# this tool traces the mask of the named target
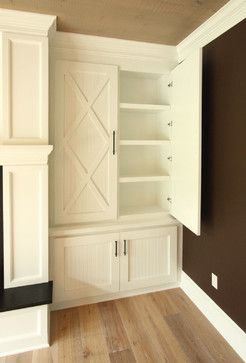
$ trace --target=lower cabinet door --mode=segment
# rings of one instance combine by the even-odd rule
[[[81,299],[87,297],[102,295],[118,291],[119,289],[119,233],[113,233],[111,234],[105,234],[65,238],[57,238],[53,240],[53,265],[54,295],[54,303],[70,300]]]
[[[157,228],[146,230],[132,231],[121,233],[121,250],[120,283],[120,290],[127,290],[147,287],[160,285],[169,282],[174,282],[177,278],[177,227],[166,227],[164,228]]]

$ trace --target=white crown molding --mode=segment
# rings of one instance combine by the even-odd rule
[[[128,58],[140,60],[162,62],[170,69],[177,65],[177,54],[176,47],[172,46],[150,43],[141,42],[119,39],[80,34],[60,32],[55,32],[50,40],[50,45],[51,49],[66,49],[79,51],[83,51],[84,54],[115,57]]]
[[[179,61],[181,61],[188,56],[187,55],[193,51],[198,48],[203,47],[222,34],[237,24],[241,21],[246,18],[246,0],[231,0],[212,16],[194,31],[181,42],[177,46]]]
[[[8,32],[23,33],[31,35],[47,36],[51,33],[56,30],[56,16],[26,12],[11,10],[0,8],[0,31]]]
[[[224,312],[203,290],[182,270],[181,279],[181,284],[180,286],[193,302],[212,324],[224,338],[244,361],[246,362],[246,333]]]
[[[0,165],[29,165],[42,164],[46,164],[48,160],[48,156],[53,149],[53,145],[0,145]]]

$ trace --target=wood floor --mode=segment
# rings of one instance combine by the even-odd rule
[[[242,361],[189,299],[180,288],[166,291],[154,293],[107,302],[58,311],[51,314],[51,336],[52,344],[50,348],[8,357],[0,359],[0,363],[74,363],[86,362],[99,363],[131,363],[135,362],[142,363],[149,362],[162,363],[237,363]]]

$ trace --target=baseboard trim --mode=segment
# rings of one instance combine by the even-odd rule
[[[90,297],[72,300],[70,300],[59,302],[54,301],[54,302],[51,306],[51,310],[53,311],[58,310],[75,307],[85,305],[108,301],[133,296],[160,291],[169,290],[167,289],[177,288],[180,286],[180,282],[176,280],[176,282],[167,283],[167,284],[159,286],[153,286],[145,288],[132,290],[113,293],[105,295],[94,296]]]
[[[224,312],[203,290],[182,270],[181,277],[181,282],[180,286],[182,289],[212,324],[224,338],[243,360],[246,363],[246,333]]]

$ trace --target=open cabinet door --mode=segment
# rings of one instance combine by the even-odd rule
[[[201,187],[201,120],[202,98],[202,50],[200,49],[193,53],[172,71],[172,79],[173,83],[172,94],[173,116],[172,139],[172,170],[171,177],[172,193],[171,214],[184,225],[193,232],[198,235],[200,234]]]

